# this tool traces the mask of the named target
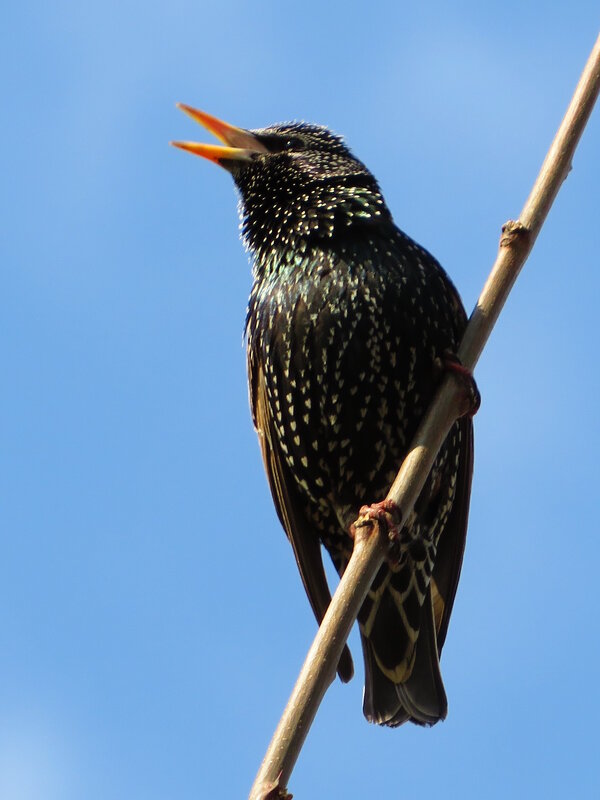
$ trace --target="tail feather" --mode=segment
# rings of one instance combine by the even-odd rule
[[[368,721],[395,727],[409,720],[421,725],[432,725],[447,715],[447,701],[440,672],[439,657],[446,635],[461,569],[466,536],[473,462],[473,427],[471,418],[463,417],[456,423],[460,446],[456,490],[450,514],[436,544],[436,554],[430,579],[424,580],[423,572],[415,571],[414,578],[411,569],[396,572],[392,575],[383,566],[376,578],[359,616],[365,665],[365,689],[363,709]]]
[[[409,720],[420,725],[432,725],[447,716],[447,701],[440,670],[430,589],[428,591],[422,607],[420,631],[415,647],[414,663],[409,676],[401,682],[396,683],[386,676],[377,663],[373,642],[362,633],[362,639],[365,668],[365,690],[363,704],[363,712],[369,721],[379,724],[395,727]],[[394,630],[394,626],[387,629]]]

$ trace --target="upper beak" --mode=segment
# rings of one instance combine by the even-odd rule
[[[178,103],[179,108],[225,143],[225,146],[207,144],[185,141],[177,141],[171,142],[172,145],[208,159],[222,166],[227,167],[226,161],[251,161],[256,154],[269,152],[256,136],[249,131],[231,125],[213,116],[184,104]]]

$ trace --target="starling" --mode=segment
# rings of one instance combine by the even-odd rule
[[[319,624],[331,599],[323,567],[321,543],[342,576],[353,547],[352,526],[360,506],[384,499],[439,382],[439,359],[456,352],[466,325],[466,315],[456,288],[433,256],[396,227],[375,178],[338,137],[325,127],[303,123],[279,124],[253,131],[235,127],[182,104],[181,109],[223,141],[222,146],[176,141],[177,146],[213,161],[230,172],[239,191],[243,239],[253,258],[253,284],[245,323],[251,409],[275,506],[293,549],[302,580]],[[369,721],[393,727],[409,721],[430,726],[447,715],[447,702],[439,664],[461,568],[466,535],[473,460],[472,419],[466,415],[453,424],[411,515],[398,537],[395,559],[387,560],[379,571],[358,616],[365,666],[364,714]],[[354,665],[346,647],[337,668],[342,681],[351,679]]]

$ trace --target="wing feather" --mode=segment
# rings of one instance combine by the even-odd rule
[[[436,559],[431,582],[438,651],[440,653],[446,637],[450,617],[460,576],[466,540],[474,457],[473,430],[472,418],[463,417],[458,421],[461,435],[459,468],[457,476],[456,493],[450,516],[438,543]]]
[[[331,596],[325,575],[319,538],[311,528],[303,509],[304,504],[280,450],[267,395],[264,371],[258,360],[249,351],[248,364],[250,384],[250,399],[253,421],[258,434],[264,465],[278,516],[292,546],[300,574],[309,600],[318,623],[320,624],[331,601]],[[345,645],[337,669],[340,679],[345,683],[353,677],[353,663],[349,649]]]

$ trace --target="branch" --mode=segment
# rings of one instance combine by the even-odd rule
[[[309,652],[250,792],[250,800],[283,800],[290,797],[285,788],[311,724],[328,687],[333,680],[340,654],[369,588],[387,553],[388,541],[375,523],[371,526],[358,527],[353,553]],[[518,221],[509,221],[503,226],[497,258],[468,324],[458,354],[463,366],[473,370],[513,285],[530,252],[562,183],[571,169],[571,160],[600,90],[600,36],[595,44],[565,115]],[[400,508],[402,519],[407,519],[449,430],[462,411],[464,390],[454,375],[449,372],[440,387],[418,430],[409,452],[388,494],[388,498]]]

